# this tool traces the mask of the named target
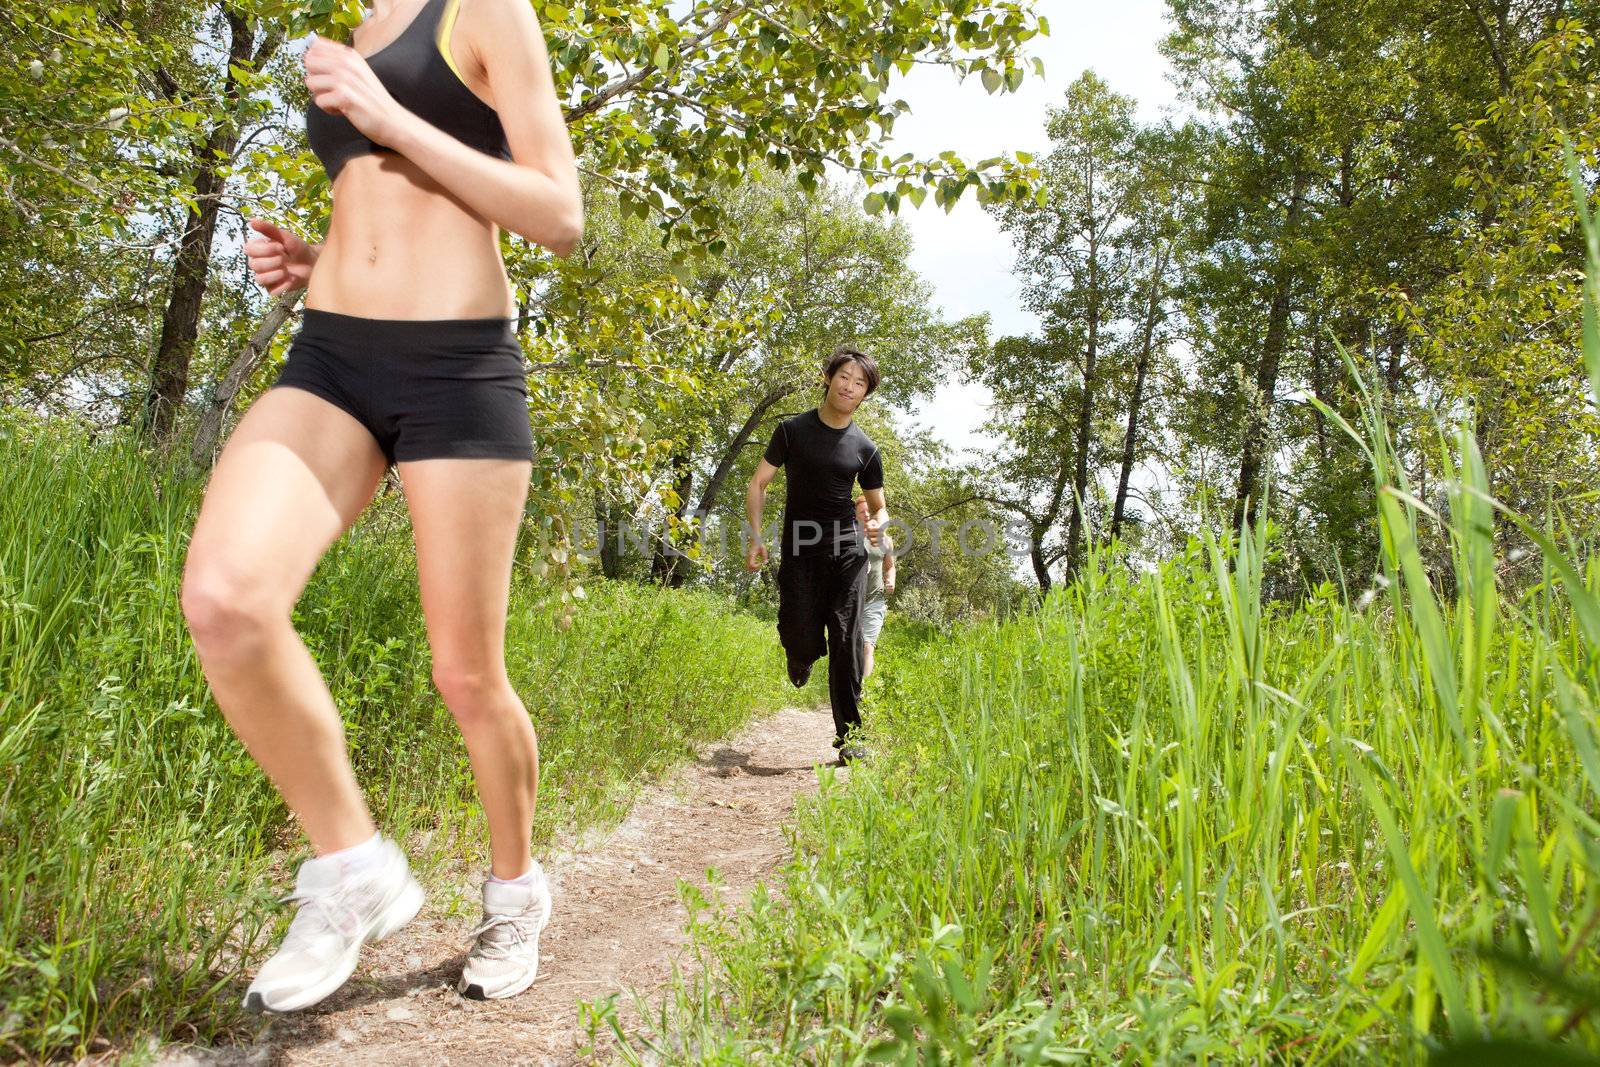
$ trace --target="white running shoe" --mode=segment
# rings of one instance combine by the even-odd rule
[[[533,983],[538,971],[538,939],[550,916],[551,898],[548,883],[536,860],[531,885],[486,881],[483,888],[484,921],[471,933],[477,939],[465,963],[457,990],[471,1000],[510,998],[524,991]]]
[[[312,1006],[338,989],[353,973],[362,944],[385,937],[411,920],[422,906],[424,892],[410,872],[406,857],[397,845],[383,837],[381,858],[355,872],[344,874],[338,862],[305,861],[299,869],[294,893],[283,899],[298,903],[298,911],[278,951],[264,964],[247,990],[244,1005],[249,1011],[289,1012]]]

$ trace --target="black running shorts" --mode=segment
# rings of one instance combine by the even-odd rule
[[[373,319],[308,308],[274,387],[291,387],[310,392],[348,412],[371,432],[390,464],[437,458],[532,459],[533,453],[524,359],[509,318],[482,318],[433,320]]]

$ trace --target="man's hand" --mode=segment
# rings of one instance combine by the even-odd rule
[[[870,543],[874,545],[878,545],[880,538],[880,529],[878,521],[870,515],[868,504],[864,496],[856,496],[855,505],[857,521],[863,528]]]
[[[768,562],[768,550],[766,544],[760,541],[755,541],[747,550],[745,563],[747,571],[759,571]]]

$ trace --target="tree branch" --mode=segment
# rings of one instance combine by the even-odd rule
[[[97,198],[103,198],[108,195],[107,191],[91,180],[81,179],[54,165],[32,155],[14,142],[0,135],[0,147],[4,147],[23,160],[79,187]]]
[[[633,74],[620,79],[605,87],[579,105],[565,111],[565,121],[569,125],[598,111],[615,98],[635,88],[659,69],[653,63],[645,66]],[[727,26],[735,17],[748,9],[750,4],[732,7],[702,32],[689,40],[684,48],[680,49],[680,54],[690,51]]]

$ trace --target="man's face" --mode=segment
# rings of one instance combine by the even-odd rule
[[[828,395],[831,406],[842,413],[853,413],[867,394],[867,378],[859,364],[853,361],[845,364],[837,371],[829,382]]]

